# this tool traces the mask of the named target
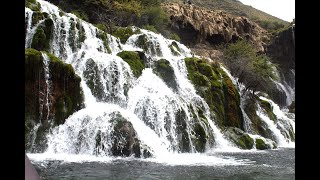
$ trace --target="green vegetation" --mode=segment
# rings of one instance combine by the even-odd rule
[[[225,134],[230,140],[236,144],[239,148],[244,149],[252,149],[252,148],[254,144],[254,140],[246,133],[240,129],[238,128],[232,127],[230,127],[226,129]]]
[[[269,149],[269,146],[264,142],[265,141],[259,138],[257,139],[256,140],[256,149],[262,150],[267,149]]]
[[[256,52],[253,46],[249,43],[243,40],[241,40],[229,45],[225,50],[223,59],[225,63],[231,71],[232,75],[239,78],[239,81],[245,84],[247,88],[253,90],[253,92],[258,90],[263,91],[269,88],[272,84],[271,79],[276,79],[274,72],[274,68],[277,67],[276,65],[271,63],[269,57],[263,54],[259,55]]]
[[[197,91],[201,97],[203,97],[209,106],[211,111],[215,114],[215,118],[218,124],[221,128],[225,128],[227,126],[232,126],[240,128],[242,127],[243,118],[240,107],[240,97],[230,78],[218,67],[218,64],[208,64],[205,59],[191,58],[185,58],[185,62],[187,67],[188,73],[188,77],[194,85]]]
[[[168,24],[169,18],[163,10],[160,5],[161,0],[115,0],[111,1],[107,0],[81,0],[74,4],[74,0],[65,0],[63,1],[58,1],[54,3],[65,11],[73,13],[80,18],[93,24],[105,24],[107,27],[108,33],[113,33],[114,27],[124,27],[132,25],[140,27],[151,27],[153,26],[152,30],[154,31],[163,33]]]
[[[142,73],[142,71],[145,67],[143,60],[142,60],[137,52],[131,51],[123,51],[119,53],[116,55],[122,58],[122,59],[128,63],[134,75],[138,78]]]

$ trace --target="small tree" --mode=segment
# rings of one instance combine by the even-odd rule
[[[253,46],[249,43],[243,40],[242,40],[232,44],[231,44],[225,49],[224,54],[224,62],[229,68],[233,76],[238,77],[240,82],[244,83],[246,86],[246,92],[249,88],[254,92],[258,90],[263,91],[267,90],[270,86],[272,82],[271,80],[276,78],[274,71],[275,65],[270,62],[270,58],[265,55],[257,55],[257,54]]]

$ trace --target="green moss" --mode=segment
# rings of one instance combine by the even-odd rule
[[[200,96],[204,98],[211,110],[214,114],[215,119],[220,128],[224,129],[226,127],[235,127],[242,128],[243,124],[243,117],[242,112],[240,106],[240,96],[236,88],[227,74],[220,68],[218,64],[211,64],[207,63],[205,59],[194,58],[185,58],[185,62],[187,67],[188,73],[188,77],[194,85]]]
[[[42,67],[43,63],[43,60],[41,52],[36,50],[36,49],[31,48],[27,48],[26,50],[25,48],[25,63],[28,64],[36,62],[37,64],[41,64]]]
[[[177,83],[175,77],[173,68],[171,66],[169,61],[165,59],[161,59],[157,61],[155,61],[155,66],[153,70],[154,73],[163,79],[163,80],[167,85],[169,87],[175,90],[177,90]]]
[[[233,142],[240,148],[243,149],[252,149],[254,144],[254,140],[246,133],[242,130],[238,128],[234,127],[231,127],[227,128],[225,133],[224,134]]]
[[[269,149],[269,146],[264,142],[265,141],[259,138],[257,139],[256,140],[256,149],[262,150],[267,149]]]
[[[115,32],[114,31],[112,35],[119,38],[121,42],[121,43],[125,43],[129,37],[133,35],[134,34],[136,34],[140,31],[133,31],[132,28],[128,27],[121,27],[117,28]]]
[[[122,58],[122,59],[128,63],[134,75],[138,78],[142,73],[142,71],[145,67],[145,66],[142,59],[140,59],[140,57],[138,53],[133,51],[123,51],[119,53],[116,55]]]
[[[53,127],[64,123],[67,117],[83,107],[83,94],[80,85],[81,80],[79,76],[76,75],[74,70],[70,64],[66,64],[52,54],[45,52],[48,56],[49,60],[50,80],[52,84],[50,89],[51,93],[50,99],[52,103],[50,108],[49,119],[41,118],[42,117],[46,117],[47,112],[43,110],[43,115],[40,116],[40,107],[43,103],[38,100],[44,98],[39,92],[46,92],[46,84],[45,79],[43,57],[41,52],[31,48],[25,49],[25,118],[26,120],[25,125],[26,129],[25,133],[29,135],[35,124],[39,123],[41,119],[42,125],[39,127],[35,141],[36,149],[31,151],[42,152],[46,145],[46,140],[45,136],[52,124],[48,120],[53,118]],[[26,148],[30,149],[30,141],[29,136],[26,139]]]
[[[225,114],[225,118],[224,125],[227,126],[241,128],[243,127],[243,117],[242,112],[240,106],[240,95],[237,90],[229,76],[220,68],[218,68],[219,71],[223,78],[223,90],[225,99],[224,104]]]
[[[276,115],[274,114],[272,108],[271,104],[267,101],[259,99],[259,103],[260,103],[262,110],[263,108],[269,118],[274,121],[278,120],[277,119]]]
[[[253,147],[254,141],[249,135],[244,135],[240,136],[238,145],[243,149],[251,149]]]

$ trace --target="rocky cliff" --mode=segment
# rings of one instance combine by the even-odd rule
[[[247,18],[242,16],[236,17],[221,11],[210,10],[208,9],[192,5],[186,5],[174,3],[167,3],[161,5],[170,16],[172,30],[176,32],[182,39],[182,42],[192,47],[195,47],[200,44],[204,44],[216,46],[217,45],[234,42],[240,39],[245,39],[253,43],[257,51],[264,52],[266,44],[264,43],[268,38],[266,30],[265,30],[255,23],[251,21]]]
[[[295,70],[295,25],[293,25],[289,27],[280,32],[275,36],[272,38],[270,43],[267,48],[267,54],[272,58],[273,62],[277,63],[283,72],[287,72],[288,73],[284,73],[284,77],[287,82],[288,82],[290,86],[294,87],[294,77],[292,80],[292,75],[289,70]]]

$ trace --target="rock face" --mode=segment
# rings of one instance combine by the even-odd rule
[[[290,70],[295,70],[295,25],[292,25],[283,31],[279,32],[274,38],[272,38],[270,43],[267,48],[267,55],[271,57],[273,62],[278,63],[280,67],[282,71],[282,72],[286,72],[284,74],[285,81],[289,83],[290,86],[294,87],[294,79]]]
[[[111,134],[112,140],[112,145],[111,152],[112,150],[112,155],[117,156],[129,156],[133,154],[134,154],[135,157],[139,157],[141,156],[140,147],[140,143],[137,137],[137,134],[131,122],[127,121],[124,117],[122,117],[120,113],[114,113],[111,122],[114,126],[113,130]]]
[[[295,25],[293,25],[280,32],[271,39],[270,43],[267,48],[267,55],[271,58],[272,62],[278,64],[280,80],[283,84],[287,84],[289,86],[293,89],[295,89]],[[278,104],[282,107],[291,105],[286,102],[286,96],[285,92],[281,91],[274,87],[271,92],[272,99]]]
[[[280,32],[273,38],[272,38],[270,43],[267,48],[267,54],[271,57],[274,62],[278,63],[281,67],[281,68],[288,69],[295,69],[295,25],[293,25]]]
[[[215,11],[192,5],[183,5],[175,3],[168,3],[161,5],[170,16],[171,24],[172,29],[181,37],[183,43],[191,46],[195,46],[196,44],[203,43],[213,45],[221,45],[219,44],[234,42],[240,39],[246,39],[253,43],[257,50],[261,52],[265,52],[265,45],[263,41],[268,40],[267,32],[255,23],[249,20],[245,17],[235,17],[231,15],[221,11]]]
[[[43,57],[40,51],[31,48],[25,49],[25,127],[25,149],[29,150],[32,152],[41,152],[45,147],[45,135],[51,127],[63,124],[66,118],[76,111],[80,110],[83,106],[83,98],[82,91],[80,87],[80,76],[76,75],[71,65],[63,63],[61,60],[50,54],[46,53],[50,59],[48,67],[45,66]],[[45,78],[46,70],[47,67],[49,69],[49,79]],[[31,146],[35,144],[38,146]]]

